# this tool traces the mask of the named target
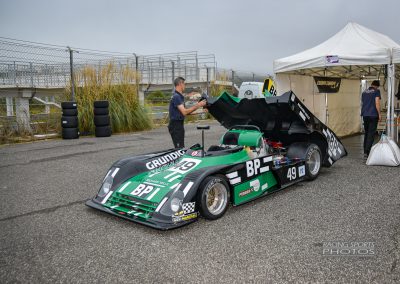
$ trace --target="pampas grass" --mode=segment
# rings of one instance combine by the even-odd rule
[[[79,126],[81,133],[94,133],[95,126],[94,125],[93,102],[99,100],[108,100],[111,123],[113,133],[124,132],[128,132],[148,129],[152,127],[152,121],[147,110],[139,104],[137,90],[135,82],[139,81],[139,75],[132,69],[128,66],[117,68],[114,63],[110,63],[100,68],[95,68],[92,66],[87,66],[75,73],[75,96],[78,106],[78,112]],[[71,98],[71,88],[67,89],[67,96]]]

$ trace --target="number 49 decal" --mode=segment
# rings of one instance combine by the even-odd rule
[[[287,177],[290,181],[295,180],[297,178],[297,174],[296,167],[290,167],[292,168],[288,168]]]
[[[297,174],[296,167],[292,167],[288,168],[287,177],[290,181],[294,180],[298,177],[301,177],[305,175],[305,166],[303,165],[299,167],[298,168],[298,176]]]

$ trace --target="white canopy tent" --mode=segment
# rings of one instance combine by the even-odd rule
[[[278,90],[282,92],[292,89],[296,92],[296,88],[305,90],[301,83],[312,85],[304,88],[312,91],[312,103],[308,98],[308,104],[317,113],[322,111],[318,108],[324,107],[325,119],[321,112],[320,117],[326,123],[332,124],[328,112],[329,105],[335,106],[338,111],[336,115],[337,119],[344,119],[339,130],[339,134],[344,135],[354,133],[354,126],[346,130],[343,126],[355,121],[360,125],[360,116],[359,112],[360,104],[360,79],[375,79],[386,76],[387,86],[383,88],[383,94],[387,89],[387,104],[388,134],[393,137],[394,111],[395,73],[400,74],[400,64],[395,64],[400,62],[400,45],[386,36],[355,23],[348,23],[342,30],[324,42],[312,48],[288,57],[282,58],[274,61],[274,70],[277,80]],[[342,78],[342,86],[337,94],[325,94],[325,106],[322,102],[321,95],[317,94],[312,78],[313,76],[334,77]],[[345,112],[346,104],[350,104],[352,108],[348,108],[346,114],[339,111]],[[332,120],[333,127],[336,132],[335,125],[336,120]]]

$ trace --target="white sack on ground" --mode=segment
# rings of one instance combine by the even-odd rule
[[[390,138],[383,134],[380,140],[376,145],[375,144],[372,148],[366,163],[368,165],[394,166],[400,166],[400,150],[396,143]]]

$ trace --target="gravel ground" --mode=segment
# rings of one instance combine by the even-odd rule
[[[0,278],[2,283],[20,282],[29,283],[78,282],[87,283],[110,282],[133,283],[172,282],[182,283],[193,282],[222,283],[265,282],[400,283],[400,168],[367,167],[362,157],[360,136],[343,139],[350,156],[339,161],[331,168],[323,169],[318,179],[312,182],[302,182],[285,190],[239,207],[231,207],[223,218],[216,221],[200,221],[176,230],[161,232],[86,207],[83,203],[97,192],[101,180],[112,162],[127,155],[165,149],[172,146],[166,126],[154,130],[126,135],[117,135],[107,138],[81,138],[73,141],[55,140],[0,147],[0,191],[1,195],[0,218]],[[328,242],[374,242],[374,254],[370,256],[323,256],[324,245]],[[217,124],[211,121],[212,129],[206,132],[206,145],[215,144],[225,130]],[[200,141],[200,134],[192,123],[186,126],[186,145]]]

